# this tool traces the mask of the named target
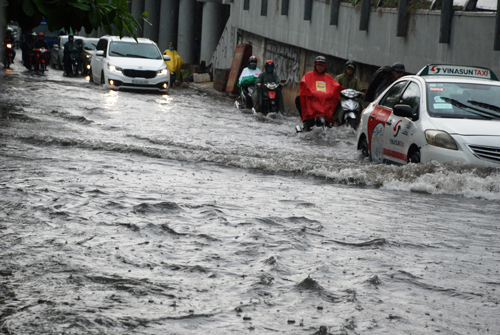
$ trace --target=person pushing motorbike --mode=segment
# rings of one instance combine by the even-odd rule
[[[374,74],[366,92],[365,99],[366,102],[371,102],[375,100],[381,93],[395,81],[405,75],[405,67],[403,63],[397,62],[390,66],[384,66],[378,69]]]
[[[346,89],[353,89],[357,91],[363,92],[364,88],[362,83],[360,79],[355,76],[356,68],[356,63],[353,61],[347,61],[345,64],[343,73],[336,76],[335,80]],[[364,92],[363,95],[364,97]]]
[[[340,97],[340,92],[344,88],[326,72],[326,58],[322,56],[317,56],[314,63],[314,69],[304,75],[302,79],[299,83],[300,89],[300,95],[296,98],[295,102],[303,123],[304,131],[310,131],[312,127],[316,124],[316,117],[324,117],[327,126],[331,127],[335,122],[337,115],[336,110]]]
[[[165,62],[170,72],[171,76],[171,86],[175,82],[179,82],[183,81],[181,70],[182,66],[183,66],[184,62],[182,58],[174,48],[173,42],[170,42],[168,48],[163,53],[163,55],[168,55],[171,59]]]
[[[262,90],[262,86],[267,83],[278,83],[282,86],[280,77],[274,72],[275,66],[274,62],[271,60],[267,60],[265,64],[265,72],[262,72],[258,77],[256,83],[257,89],[252,94],[252,99],[254,103],[254,108],[256,112],[261,112],[262,101],[262,97],[263,93]],[[280,90],[277,90],[277,94],[279,107],[279,112],[284,113],[284,105],[282,95]]]

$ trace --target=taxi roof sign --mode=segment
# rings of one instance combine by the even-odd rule
[[[488,79],[498,81],[498,77],[488,68],[480,67],[463,66],[440,64],[429,64],[420,70],[416,75],[423,76],[457,76],[473,78],[477,78]]]

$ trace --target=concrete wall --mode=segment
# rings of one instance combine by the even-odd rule
[[[455,12],[452,22],[451,41],[448,45],[439,43],[440,19],[440,11],[416,11],[409,16],[407,37],[396,37],[397,9],[371,9],[368,31],[359,31],[360,9],[346,3],[342,3],[339,10],[339,26],[330,25],[331,1],[314,0],[311,21],[303,21],[304,0],[295,0],[290,6],[288,16],[281,15],[281,0],[268,0],[268,16],[260,16],[260,1],[250,1],[250,10],[243,10],[243,0],[235,0],[231,6],[230,25],[265,38],[319,53],[356,61],[362,63],[376,66],[392,64],[397,61],[403,62],[409,72],[416,72],[428,63],[442,63],[474,65],[488,67],[500,74],[500,51],[493,51],[495,23],[495,13],[475,12]]]

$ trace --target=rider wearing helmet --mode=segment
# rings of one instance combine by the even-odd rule
[[[5,49],[6,49],[8,44],[11,44],[10,51],[12,55],[11,59],[11,63],[14,63],[14,59],[16,55],[15,46],[15,40],[14,33],[12,29],[13,28],[8,27],[5,33],[4,42]],[[5,54],[7,51],[8,50],[4,50]]]
[[[370,84],[366,92],[365,101],[370,102],[374,101],[381,93],[395,81],[405,75],[405,67],[403,63],[397,62],[390,66],[385,66],[378,69],[373,76]]]
[[[355,76],[356,68],[356,63],[353,61],[347,61],[345,64],[343,73],[336,76],[335,80],[346,89],[353,89],[357,91],[363,91],[364,89],[363,85],[360,79]]]
[[[255,91],[254,87],[256,83],[257,79],[261,73],[261,70],[257,68],[257,64],[258,60],[256,56],[251,56],[249,59],[249,63],[248,67],[244,68],[239,78],[237,85],[240,89],[240,95],[242,94],[242,90],[244,91],[243,95],[247,96]],[[246,107],[250,108],[253,107],[253,103],[252,99],[243,100],[242,102],[245,102]],[[237,103],[238,108],[241,106]]]
[[[265,64],[265,72],[262,72],[258,77],[256,83],[257,87],[260,88],[263,84],[270,83],[281,83],[281,78],[274,72],[275,66],[274,61],[268,59]],[[260,92],[263,91],[260,89],[256,89],[252,95],[252,99],[254,102],[254,107],[257,112],[260,112],[260,108],[261,102],[262,97]],[[282,95],[280,90],[278,90],[277,93],[279,105],[279,109],[282,114],[284,111],[284,105]]]
[[[314,62],[314,69],[304,75],[302,79],[299,83],[300,89],[300,95],[296,98],[295,102],[303,123],[305,131],[309,131],[315,123],[315,118],[319,116],[323,116],[330,127],[333,125],[337,116],[336,109],[338,103],[340,99],[340,91],[344,88],[326,72],[326,68],[327,62],[325,56],[317,56]]]
[[[68,40],[64,45],[63,63],[64,65],[64,74],[67,75],[70,73],[71,67],[71,60],[75,58],[79,60],[82,50],[82,45],[75,41],[74,36],[75,35],[68,35]]]
[[[257,79],[261,73],[260,69],[257,68],[257,61],[258,61],[256,56],[251,56],[249,59],[249,66],[244,69],[243,70],[239,78],[237,86],[241,88],[243,87],[254,86],[256,83]]]
[[[44,48],[48,50],[50,49],[48,44],[46,40],[44,40],[44,34],[41,32],[37,34],[37,39],[34,43],[33,48],[35,49],[40,48]]]

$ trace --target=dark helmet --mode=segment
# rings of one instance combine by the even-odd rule
[[[314,63],[315,65],[319,63],[324,64],[326,65],[327,61],[326,63],[326,58],[323,56],[317,56]]]
[[[356,67],[356,63],[353,61],[348,61],[345,63],[345,67],[346,69],[348,68],[352,68],[355,72],[357,65]]]
[[[39,38],[41,36],[42,37],[45,35],[41,32],[38,33]]]
[[[257,61],[258,61],[256,56],[251,56],[249,59],[249,63],[257,63]]]
[[[397,62],[392,65],[392,70],[396,71],[397,72],[405,72],[405,67],[403,63]]]
[[[275,67],[275,65],[273,61],[271,60],[267,60],[265,64],[265,68],[266,70],[269,69],[274,69]]]
[[[68,37],[69,39],[74,38],[74,35],[68,35]]]

